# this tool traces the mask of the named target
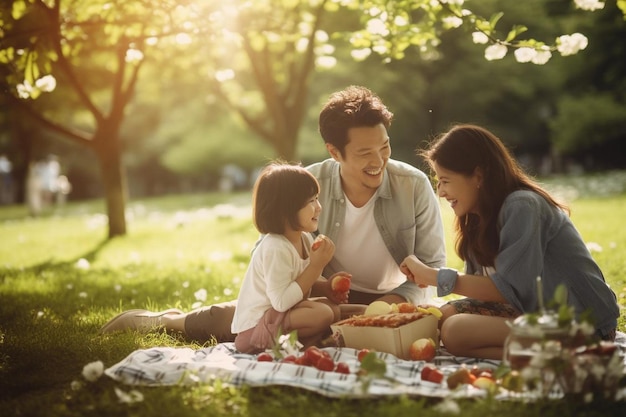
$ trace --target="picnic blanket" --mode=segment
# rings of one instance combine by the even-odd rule
[[[439,398],[454,397],[472,398],[486,396],[487,392],[467,384],[450,391],[445,381],[439,384],[421,380],[420,375],[422,369],[427,363],[423,361],[406,361],[389,354],[378,352],[379,357],[386,362],[386,378],[373,379],[367,385],[355,374],[359,367],[356,349],[349,348],[325,348],[336,362],[341,361],[347,363],[351,370],[350,374],[320,371],[313,367],[286,363],[257,361],[255,356],[237,352],[233,343],[222,343],[215,346],[198,349],[185,348],[157,347],[135,351],[118,363],[105,370],[105,374],[115,380],[128,385],[159,386],[194,384],[213,381],[217,379],[239,386],[259,386],[278,385],[302,388],[330,397],[366,397],[407,395]],[[451,356],[441,347],[439,354],[432,362],[447,375],[464,365],[484,367],[495,369],[500,365],[499,361]],[[618,332],[617,342],[626,366],[626,334]],[[520,394],[501,391],[496,397],[502,399],[520,399]]]

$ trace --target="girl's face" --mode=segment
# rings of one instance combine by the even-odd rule
[[[319,215],[321,211],[321,205],[318,199],[318,193],[308,200],[304,206],[299,210],[297,216],[301,231],[310,232],[315,232],[318,228],[318,223]]]
[[[479,191],[482,181],[482,177],[477,169],[473,175],[468,176],[448,170],[442,167],[435,162],[433,167],[437,177],[437,190],[439,197],[444,198],[448,201],[456,216],[460,217],[470,213],[478,214],[478,201]]]

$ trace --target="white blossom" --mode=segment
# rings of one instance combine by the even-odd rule
[[[39,78],[35,83],[35,87],[39,89],[40,91],[45,92],[53,92],[56,87],[56,79],[51,75],[46,75],[46,76]]]
[[[520,47],[515,50],[514,53],[516,60],[521,63],[526,63],[531,61],[535,57],[537,53],[535,49],[534,48],[526,47]]]
[[[576,7],[583,10],[592,11],[603,9],[605,5],[605,3],[597,0],[574,0]]]
[[[129,63],[138,62],[142,60],[143,60],[144,56],[143,52],[137,49],[131,49],[133,48],[126,50],[125,61]]]
[[[387,28],[385,24],[381,19],[375,18],[374,19],[370,19],[367,23],[367,25],[366,30],[370,33],[381,36],[386,36],[389,34],[389,30]]]
[[[458,403],[452,399],[446,398],[441,402],[437,404],[432,408],[439,413],[444,414],[451,414],[456,415],[460,414],[461,409]]]
[[[485,59],[490,60],[488,61],[503,59],[507,52],[507,46],[499,44],[494,44],[489,46],[485,50]]]
[[[440,0],[440,4],[441,3],[447,4],[460,5],[458,6],[463,5],[465,0]]]
[[[456,16],[450,16],[442,19],[442,20],[444,27],[449,28],[456,28],[461,26],[463,22],[464,21],[460,18]]]
[[[20,98],[25,99],[29,98],[33,90],[33,86],[31,85],[29,81],[26,80],[22,83],[17,85],[16,90],[17,88],[18,95]]]
[[[234,79],[235,77],[235,71],[229,68],[228,69],[224,69],[216,71],[215,76],[215,78],[219,83]]]
[[[475,44],[484,44],[488,43],[489,39],[487,35],[485,33],[478,31],[472,33],[472,39]]]
[[[114,389],[120,403],[124,403],[131,404],[137,402],[141,402],[145,399],[142,393],[136,390],[132,390],[128,392],[126,392],[116,387]]]
[[[81,258],[75,262],[75,268],[82,270],[86,270],[90,268],[90,263],[87,259],[83,258]]]
[[[592,252],[602,252],[603,249],[601,245],[595,242],[588,242],[586,245],[589,251]]]
[[[535,55],[532,59],[531,63],[538,65],[542,65],[548,62],[552,56],[550,49],[546,47],[539,50],[537,50]]]
[[[104,369],[104,365],[102,361],[96,361],[87,364],[83,367],[82,374],[85,379],[90,382],[93,382],[100,378],[103,373]]]
[[[289,334],[285,334],[280,336],[279,335],[278,344],[280,345],[282,350],[284,350],[287,355],[298,355],[303,346],[302,343],[297,340],[293,344]]]
[[[362,61],[366,59],[371,53],[371,49],[369,48],[363,48],[361,49],[356,49],[351,51],[351,54],[352,58],[358,61]]]
[[[588,44],[588,39],[583,35],[579,33],[575,33],[571,35],[563,35],[557,38],[557,49],[562,56],[573,55],[586,48]]]
[[[194,292],[194,296],[196,300],[201,301],[206,301],[208,293],[206,289],[202,288]]]

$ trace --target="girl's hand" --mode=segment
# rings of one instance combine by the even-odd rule
[[[310,259],[310,263],[318,266],[325,267],[332,258],[334,254],[335,248],[334,242],[325,235],[320,234],[316,238],[311,247]]]

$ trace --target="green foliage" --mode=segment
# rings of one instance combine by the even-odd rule
[[[596,94],[589,94],[582,96],[574,96],[566,95],[559,99],[557,105],[557,116],[550,121],[551,137],[555,148],[564,153],[571,153],[583,151],[593,146],[623,137],[624,127],[624,120],[626,120],[626,104],[617,101],[611,92]]]

